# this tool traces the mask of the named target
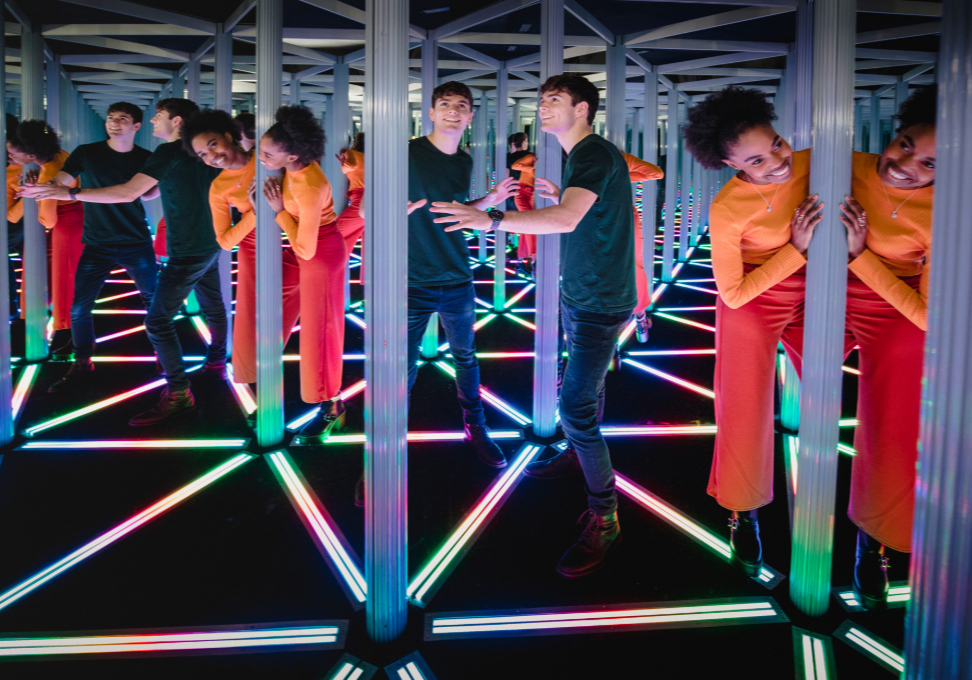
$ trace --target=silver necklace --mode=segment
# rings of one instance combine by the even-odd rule
[[[895,219],[898,217],[898,211],[914,194],[918,189],[913,190],[909,196],[904,199],[895,209],[886,190],[884,183],[882,181],[882,189],[883,189],[889,204],[892,209],[891,217]]]
[[[771,201],[767,201],[765,197],[759,189],[757,185],[754,183],[752,184],[766,204],[767,206],[767,212],[772,212],[772,203],[774,202],[780,188],[780,184],[778,184],[775,192]]]

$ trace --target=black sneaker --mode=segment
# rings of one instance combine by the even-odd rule
[[[48,393],[53,394],[63,393],[84,386],[89,383],[94,371],[94,365],[90,358],[78,358],[71,366],[63,378],[51,385],[48,390]]]
[[[176,416],[186,413],[195,409],[194,397],[189,389],[175,391],[171,391],[166,388],[162,392],[160,400],[152,409],[131,418],[129,422],[130,426],[137,427],[156,425]]]
[[[889,584],[887,572],[889,563],[883,552],[884,546],[875,539],[871,538],[864,532],[859,530],[856,553],[853,582],[853,589],[863,607],[869,610],[879,610],[886,607]]]
[[[529,477],[540,479],[551,479],[571,475],[583,474],[576,452],[573,448],[569,448],[564,451],[550,458],[530,463],[524,469],[524,474]]]
[[[346,409],[342,400],[323,402],[317,414],[307,423],[301,429],[298,434],[299,438],[304,441],[317,439],[321,440],[325,439],[330,431],[335,428],[339,430],[343,427],[346,415]]]
[[[225,362],[214,362],[212,363],[207,361],[201,368],[191,374],[191,377],[202,379],[216,379],[227,380],[228,376]]]
[[[493,440],[489,436],[489,428],[484,425],[475,425],[465,424],[465,440],[469,442],[482,462],[492,467],[499,468],[506,467],[507,461],[503,452]]]
[[[574,578],[590,574],[603,566],[609,551],[622,539],[616,511],[610,516],[601,516],[588,509],[579,519],[578,524],[584,524],[585,527],[576,543],[567,550],[557,565],[558,574],[568,578]]]
[[[638,342],[643,344],[648,342],[649,336],[649,332],[652,327],[652,322],[651,315],[647,312],[635,316],[635,329]]]
[[[73,361],[74,357],[74,348],[70,329],[62,329],[55,332],[50,342],[51,352],[51,360],[57,362]]]
[[[737,518],[732,516],[728,522],[731,529],[730,544],[732,561],[738,565],[750,577],[757,577],[762,566],[763,556],[760,536],[758,519],[745,515]]]

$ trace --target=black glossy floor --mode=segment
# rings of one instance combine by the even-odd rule
[[[808,619],[790,603],[787,580],[771,589],[739,572],[718,554],[623,493],[619,511],[625,539],[604,569],[584,579],[564,580],[553,567],[580,530],[574,523],[586,506],[579,478],[542,482],[481,466],[461,441],[414,441],[409,448],[409,573],[417,574],[498,479],[510,482],[493,510],[425,596],[425,609],[411,605],[408,630],[397,643],[382,648],[369,643],[363,610],[287,494],[281,465],[307,481],[322,518],[347,539],[350,563],[362,564],[364,513],[353,505],[353,489],[362,465],[362,444],[353,442],[289,448],[289,459],[255,456],[121,537],[105,533],[237,456],[244,445],[223,441],[220,448],[201,448],[201,441],[251,438],[239,398],[228,383],[193,382],[197,411],[155,430],[132,430],[126,420],[154,403],[155,387],[105,406],[104,400],[158,380],[144,330],[103,339],[140,325],[143,317],[135,313],[97,315],[100,361],[89,389],[57,397],[45,393],[68,365],[42,364],[19,415],[18,430],[34,429],[30,445],[52,441],[193,440],[188,446],[124,449],[53,444],[57,448],[7,451],[0,468],[0,658],[12,637],[90,636],[161,627],[187,632],[246,624],[280,627],[290,622],[347,621],[342,649],[308,646],[231,648],[186,656],[186,652],[51,654],[10,657],[0,672],[4,678],[51,678],[82,673],[99,678],[207,677],[332,678],[344,653],[381,668],[418,650],[425,661],[423,675],[440,678],[757,678],[890,677],[888,667],[832,634],[847,620],[901,650],[904,608],[875,613],[848,610],[833,597],[828,615]],[[606,425],[662,428],[608,440],[617,471],[725,540],[726,514],[705,492],[712,447],[712,430],[662,435],[666,427],[712,425],[714,286],[705,239],[657,301],[660,314],[646,346],[631,337],[622,348],[630,362],[607,378]],[[563,628],[546,635],[425,640],[427,614],[470,612],[483,616],[517,609],[654,607],[677,601],[692,606],[727,598],[772,599],[782,615],[761,619],[585,628]],[[491,319],[477,331],[484,387],[522,415],[531,411],[532,359],[528,356],[496,357],[492,353],[532,353],[533,292],[527,281],[510,276],[507,297],[528,289],[508,313]],[[461,415],[450,376],[431,363],[421,368],[412,399],[411,430],[460,433]],[[761,514],[767,563],[784,576],[789,572],[790,547],[786,457],[788,442],[778,437],[776,501]],[[833,584],[849,587],[855,531],[844,513],[851,457],[841,455]],[[350,388],[363,378],[362,329],[349,315],[345,383]],[[122,272],[104,290],[99,311],[137,309],[132,286]],[[177,321],[187,357],[203,354],[202,319]],[[296,361],[285,363],[288,422],[308,411],[299,399]],[[490,403],[486,415],[493,430],[523,431],[523,422]],[[475,268],[484,320],[493,294],[490,262]],[[28,580],[87,544],[91,550],[50,580]],[[347,435],[364,431],[361,392],[348,398]],[[819,636],[817,669],[806,661],[798,628]],[[104,407],[48,427],[52,419],[94,404]],[[893,579],[907,578],[907,556],[893,556]],[[847,373],[845,415],[853,416],[854,376]],[[500,441],[511,458],[524,449],[522,440]],[[15,328],[15,355],[23,338],[20,325]],[[361,300],[361,286],[352,285],[352,301]],[[841,437],[850,445],[853,429],[845,428]],[[694,354],[664,354],[676,350],[703,350]],[[296,352],[296,335],[286,353]]]

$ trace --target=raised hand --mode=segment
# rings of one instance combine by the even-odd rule
[[[498,183],[489,193],[493,195],[492,199],[493,201],[492,205],[496,205],[501,203],[515,194],[519,186],[517,180],[512,177],[506,177]]]
[[[535,187],[536,195],[540,197],[551,201],[555,204],[559,204],[560,188],[549,180],[542,178],[535,178]]]
[[[861,255],[866,248],[866,238],[869,227],[867,214],[856,200],[849,196],[845,196],[845,202],[839,206],[841,213],[840,218],[847,230],[848,254],[851,259],[855,259]]]
[[[492,226],[492,220],[486,212],[464,204],[453,201],[451,202],[433,202],[430,212],[446,215],[432,220],[436,223],[445,224],[456,223],[452,226],[444,228],[446,232],[450,232],[465,229],[484,230],[488,231]]]
[[[790,242],[801,254],[805,254],[810,244],[815,228],[822,218],[822,209],[825,204],[814,205],[819,196],[815,194],[806,198],[796,210],[791,221],[791,238]]]
[[[279,213],[284,210],[284,206],[282,194],[282,189],[279,178],[271,177],[264,181],[263,192],[268,203],[275,213]]]

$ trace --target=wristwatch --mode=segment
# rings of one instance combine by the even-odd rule
[[[81,192],[82,188],[80,187],[69,187],[69,199],[73,201],[77,200],[76,195]]]
[[[498,226],[505,216],[503,212],[494,209],[488,213],[492,220],[491,227],[490,225],[489,231],[493,231],[497,229]]]

